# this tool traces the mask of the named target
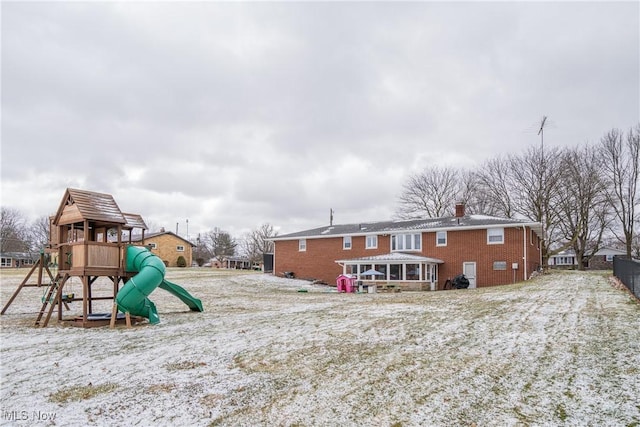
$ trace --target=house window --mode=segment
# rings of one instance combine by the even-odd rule
[[[177,245],[176,248],[177,251],[180,252],[184,252],[185,248],[183,245]]]
[[[446,246],[447,244],[447,232],[445,231],[439,231],[437,232],[436,233],[436,246]]]
[[[366,249],[376,249],[378,244],[378,242],[377,235],[369,235],[367,236],[366,237]]]
[[[573,256],[559,256],[557,257],[556,258],[556,265],[574,265],[575,263],[575,257]]]
[[[391,251],[421,251],[421,236],[420,232],[415,234],[399,234],[391,236]]]
[[[12,265],[12,260],[13,259],[9,258],[2,257],[0,262],[0,266],[3,267],[11,267]]]
[[[392,280],[402,280],[402,264],[390,264],[390,272],[389,279]]]
[[[157,249],[157,244],[155,243],[149,243],[148,246],[151,250],[153,250]]]
[[[421,274],[421,268],[420,264],[406,264],[406,271],[405,280],[420,280]]]
[[[490,244],[503,244],[504,242],[504,228],[491,228],[487,230],[487,243]]]
[[[605,260],[608,262],[613,262],[614,256],[612,255],[605,255]]]
[[[351,236],[344,236],[343,239],[343,249],[346,250],[350,250],[352,247],[352,240]]]
[[[306,247],[307,247],[306,243],[306,239],[299,239],[299,251],[306,251]]]

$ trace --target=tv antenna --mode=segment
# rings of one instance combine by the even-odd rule
[[[547,122],[547,116],[543,116],[540,123],[538,134],[539,135],[541,136],[541,149],[543,153],[544,151],[544,129],[545,125]]]

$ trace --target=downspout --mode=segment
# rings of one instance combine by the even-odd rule
[[[273,258],[272,263],[273,263],[272,268],[272,272],[271,274],[276,277],[277,277],[276,268],[276,241],[273,241]],[[213,263],[212,264],[213,266]]]
[[[527,278],[527,255],[526,234],[526,226],[523,226],[523,258],[524,262],[523,269],[524,279],[526,282]]]

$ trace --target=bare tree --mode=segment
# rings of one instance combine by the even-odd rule
[[[2,207],[0,215],[0,252],[29,252],[30,245],[25,216],[22,212],[16,209]]]
[[[601,151],[603,158],[603,166],[607,177],[608,197],[616,218],[616,222],[612,230],[620,242],[624,244],[626,248],[627,256],[632,256],[635,222],[637,218],[636,210],[639,202],[638,195],[638,180],[640,176],[640,122],[625,135],[621,130],[613,129],[606,134],[601,140]]]
[[[544,150],[540,147],[536,148],[531,147],[522,156],[513,156],[509,158],[510,166],[513,182],[512,190],[513,194],[512,204],[515,214],[533,221],[540,222],[543,226],[544,233],[542,245],[543,265],[547,264],[549,254],[549,248],[557,244],[554,240],[558,217],[558,210],[554,207],[558,200],[558,190],[561,185],[562,174],[561,153],[557,148]]]
[[[244,254],[252,261],[250,262],[258,263],[262,261],[263,254],[273,252],[273,242],[268,240],[268,239],[277,235],[277,234],[272,225],[268,223],[264,223],[256,229],[246,235],[242,243]]]
[[[450,167],[439,167],[435,166],[426,168],[420,173],[410,176],[404,185],[399,200],[399,207],[396,212],[396,216],[403,219],[430,218],[437,218],[452,214],[456,203],[461,195],[461,175],[458,169]]]
[[[34,221],[30,226],[29,231],[30,239],[34,249],[40,250],[46,247],[49,242],[50,230],[50,220],[48,216],[41,216]]]
[[[609,221],[609,205],[606,194],[604,178],[600,164],[600,159],[596,147],[589,145],[566,150],[563,154],[562,165],[562,185],[558,187],[559,196],[555,207],[558,211],[556,229],[560,239],[566,242],[559,250],[570,247],[574,249],[579,269],[583,269],[584,263],[588,261],[599,248]]]
[[[201,243],[206,251],[213,257],[222,258],[235,255],[236,253],[237,242],[231,237],[229,233],[217,229],[205,233],[201,237]]]
[[[195,241],[195,246],[193,250],[193,258],[198,265],[198,266],[202,266],[206,261],[212,257],[212,254],[208,250],[200,233],[199,233]]]
[[[515,214],[514,202],[513,198],[516,190],[514,180],[511,162],[508,158],[502,157],[498,157],[485,162],[476,174],[478,183],[477,188],[476,198],[483,201],[482,209],[481,213],[509,218],[513,218]]]

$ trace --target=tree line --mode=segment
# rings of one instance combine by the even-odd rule
[[[395,215],[401,219],[434,218],[452,215],[456,202],[465,202],[467,214],[482,214],[499,217],[524,219],[542,223],[544,236],[542,249],[544,265],[550,256],[567,249],[574,249],[579,267],[604,245],[622,246],[629,256],[640,257],[640,242],[636,228],[639,217],[638,179],[640,174],[640,123],[626,131],[611,129],[596,143],[587,143],[565,148],[546,148],[542,145],[530,147],[518,154],[507,154],[489,159],[473,170],[450,167],[430,166],[408,178],[403,185]]]
[[[640,240],[636,231],[639,211],[638,181],[640,173],[640,123],[626,131],[611,129],[596,143],[588,143],[566,148],[531,146],[519,154],[507,154],[489,159],[473,170],[452,167],[430,166],[408,178],[401,188],[395,215],[400,219],[434,218],[452,215],[456,202],[465,202],[467,213],[529,220],[542,223],[544,232],[542,247],[544,265],[550,256],[569,248],[574,249],[579,267],[604,245],[623,246],[628,256],[640,257]],[[240,255],[247,257],[252,262],[260,262],[264,253],[273,252],[273,243],[267,240],[278,235],[272,225],[267,223],[237,239],[218,229],[199,234],[195,243],[193,259],[201,265],[211,259]],[[49,219],[44,215],[30,224],[19,210],[2,207],[0,222],[0,252],[37,252],[47,244],[49,232]]]
[[[198,235],[194,243],[193,260],[201,265],[214,258],[222,259],[237,255],[245,257],[252,263],[260,263],[264,253],[269,253],[273,251],[273,242],[266,240],[271,237],[275,237],[277,233],[271,224],[265,223],[254,230],[245,234],[239,239],[234,238],[227,232],[215,229]],[[37,253],[48,245],[50,224],[48,216],[41,216],[31,223],[26,219],[26,215],[19,210],[7,207],[2,207],[0,213],[0,252],[4,254],[12,252],[21,253]]]
[[[261,263],[263,258],[263,253],[273,253],[273,242],[267,239],[277,236],[277,232],[270,223],[265,223],[248,233],[244,234],[240,240],[235,239],[227,232],[216,229],[198,235],[193,253],[193,259],[201,266],[209,260],[214,258],[223,259],[232,256],[240,255],[247,258],[252,263]]]

